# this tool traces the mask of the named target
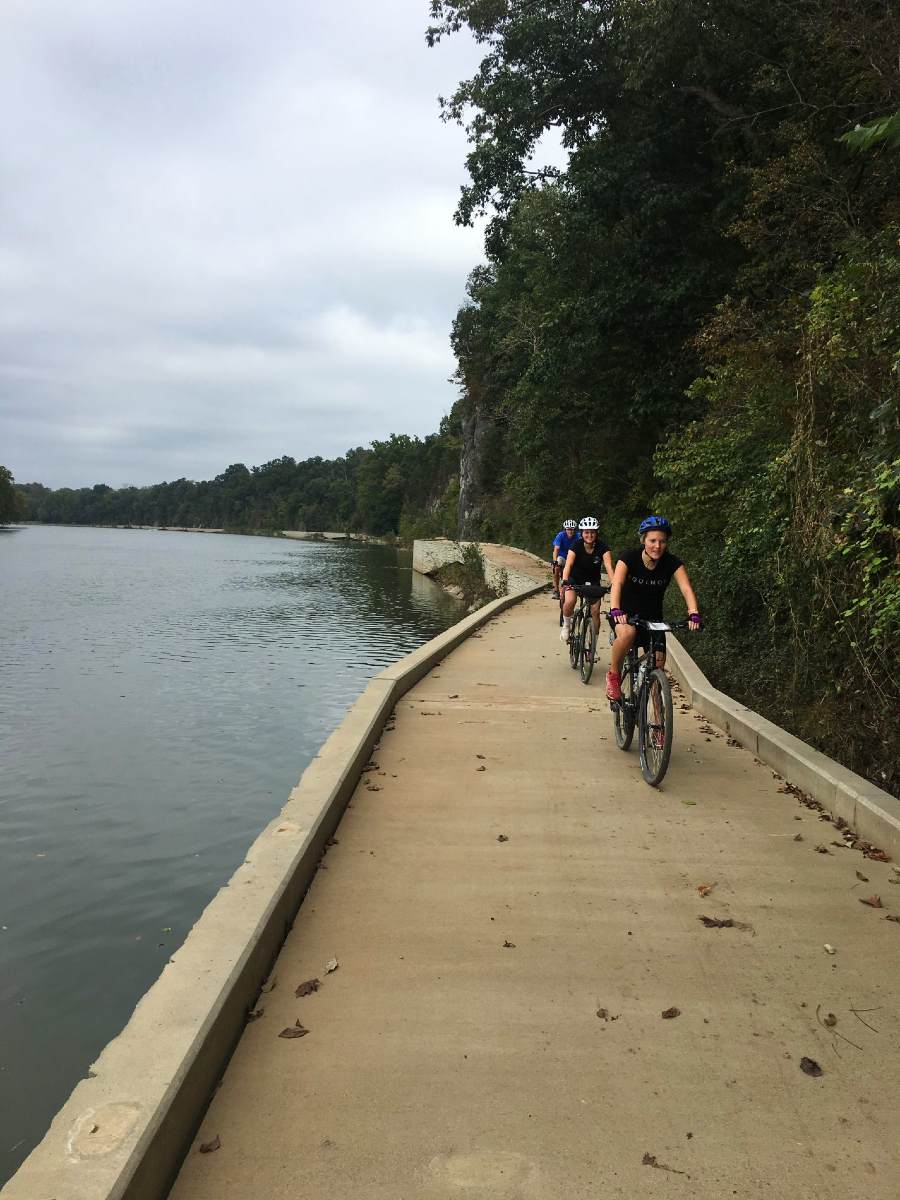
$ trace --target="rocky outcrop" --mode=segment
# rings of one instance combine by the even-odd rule
[[[486,416],[478,402],[470,402],[469,412],[462,419],[462,444],[460,462],[459,532],[460,538],[472,538],[480,533],[484,515],[483,500],[485,493],[485,472],[488,456],[487,452],[493,431],[493,422]]]

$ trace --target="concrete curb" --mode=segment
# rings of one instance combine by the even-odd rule
[[[900,861],[900,800],[811,747],[793,735],[713,687],[678,639],[669,634],[668,668],[680,684],[688,701],[742,746],[752,752],[787,780],[818,801],[834,816],[843,818],[861,837],[887,852],[896,861]]]
[[[396,701],[478,627],[513,605],[546,589],[539,584],[492,602],[375,676],[308,766],[279,817],[270,823],[250,847],[245,861],[213,899],[157,981],[140,1001],[124,1030],[106,1046],[86,1078],[77,1085],[43,1139],[0,1194],[6,1200],[162,1200],[169,1191],[223,1071],[245,1025],[247,1012],[257,1006],[263,985],[316,870],[326,842],[335,829]]]

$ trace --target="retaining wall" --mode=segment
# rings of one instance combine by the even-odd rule
[[[489,586],[496,588],[502,584],[505,575],[508,594],[512,595],[533,589],[535,585],[534,577],[507,565],[493,560],[490,556],[490,544],[463,541],[459,542],[446,539],[415,539],[413,546],[413,569],[425,575],[433,575],[441,566],[462,561],[462,551],[465,546],[478,545],[483,553],[485,578]],[[546,562],[527,551],[516,551],[531,559],[542,568],[548,582],[550,577]]]
[[[715,688],[676,638],[669,634],[667,667],[678,681],[688,702],[741,745],[820,803],[834,816],[843,818],[863,838],[885,851],[896,861],[900,861],[900,800],[866,780]]]

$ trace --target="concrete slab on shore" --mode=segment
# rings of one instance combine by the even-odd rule
[[[651,1197],[897,1200],[900,1165],[895,1115],[900,1109],[900,922],[900,890],[893,867],[844,848],[832,825],[781,791],[772,771],[690,711],[677,711],[671,771],[658,792],[642,783],[636,753],[617,750],[603,690],[603,663],[586,689],[567,665],[551,599],[541,595],[504,612],[456,649],[404,696],[355,792],[274,968],[275,988],[258,999],[259,1017],[248,1025],[171,1194],[174,1200],[313,1200],[494,1200],[576,1200]],[[320,989],[298,999],[297,985],[316,977]],[[731,927],[705,928],[702,916],[733,920]],[[803,1072],[804,1058],[821,1064],[821,1077]],[[299,1021],[309,1036],[279,1037]],[[859,903],[880,895],[882,909]]]

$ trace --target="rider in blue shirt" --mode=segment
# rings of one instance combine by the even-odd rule
[[[568,553],[579,539],[577,531],[577,522],[571,518],[564,521],[562,530],[557,534],[553,540],[551,552],[551,563],[554,581],[553,598],[558,598],[560,577],[567,558]]]

